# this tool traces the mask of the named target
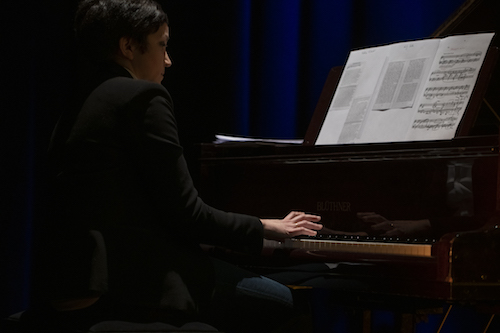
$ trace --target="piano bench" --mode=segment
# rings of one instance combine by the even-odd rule
[[[80,330],[75,330],[74,332],[68,331],[61,332],[58,330],[50,333],[135,333],[144,333],[148,332],[163,333],[210,333],[219,332],[217,329],[205,323],[197,322],[186,323],[180,327],[160,322],[148,323],[139,323],[120,321],[104,321],[91,326],[87,332],[83,332]],[[38,333],[40,332],[28,331],[22,328],[21,319],[22,311],[6,318],[2,318],[0,322],[0,332],[5,333]]]

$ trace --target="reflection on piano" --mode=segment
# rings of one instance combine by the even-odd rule
[[[500,206],[498,125],[492,130],[481,121],[488,110],[482,100],[486,97],[495,107],[499,107],[497,49],[492,48],[486,60],[456,138],[450,141],[410,142],[325,146],[313,146],[341,72],[338,68],[332,69],[326,83],[302,146],[253,142],[247,143],[203,144],[201,148],[199,189],[201,197],[209,204],[221,209],[255,215],[263,218],[280,216],[291,209],[320,214],[326,229],[318,238],[303,238],[277,242],[266,242],[264,257],[269,265],[285,266],[296,262],[352,262],[365,264],[362,271],[356,270],[355,278],[366,283],[374,293],[411,296],[445,300],[500,300],[500,269],[496,263],[500,262],[500,220],[498,214]],[[373,234],[355,215],[361,212],[377,212],[391,220],[408,220],[429,219],[432,227],[426,233],[382,240],[379,234]],[[460,16],[445,24],[436,34],[441,36],[456,32],[475,32],[495,29],[468,30],[463,16],[478,8],[488,12],[488,1],[468,1],[458,12]],[[499,45],[498,31],[492,45]]]

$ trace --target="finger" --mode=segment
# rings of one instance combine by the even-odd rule
[[[290,212],[289,212],[285,218],[289,218],[291,219],[297,216],[304,214],[303,212],[296,211],[292,211]]]
[[[317,224],[321,221],[321,217],[320,216],[312,215],[306,215],[299,218],[293,219],[295,220],[291,221],[297,224],[306,224],[310,223]]]
[[[315,236],[317,235],[317,231],[306,228],[304,228],[300,227],[302,228],[297,228],[297,229],[291,232],[290,231],[290,236],[292,237],[301,236],[299,235],[311,236]]]
[[[396,228],[393,228],[393,229],[386,231],[384,235],[388,237],[392,237],[401,236],[403,235],[403,233],[400,229]]]
[[[296,212],[297,214],[289,219],[295,223],[297,223],[303,221],[307,221],[318,222],[321,220],[321,216],[313,214],[307,214],[303,212]]]
[[[321,221],[321,216],[313,214],[306,214],[304,218],[308,220],[309,221],[313,222],[317,222]]]
[[[371,225],[371,229],[375,231],[385,231],[390,230],[394,228],[391,224],[392,223],[386,222],[382,222],[375,224]]]
[[[361,218],[362,221],[366,223],[372,223],[372,224],[376,223],[380,223],[386,221],[386,219],[382,216],[378,214],[372,214],[374,215],[365,216]]]
[[[295,226],[301,228],[305,228],[315,230],[321,230],[323,227],[323,225],[318,223],[307,221],[302,221],[297,223],[296,222]]]

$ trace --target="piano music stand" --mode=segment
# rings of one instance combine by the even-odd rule
[[[472,128],[475,122],[482,104],[497,62],[499,54],[499,47],[490,47],[480,71],[477,81],[470,98],[469,103],[465,111],[456,133],[456,137],[469,136]],[[330,70],[311,120],[304,138],[303,145],[308,146],[315,145],[317,139],[340,79],[342,73],[343,67],[335,67]]]

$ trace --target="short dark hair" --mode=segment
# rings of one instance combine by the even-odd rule
[[[152,33],[156,32],[164,23],[168,24],[168,17],[159,4],[153,0],[84,0],[79,3],[75,18],[75,29],[78,49],[90,60],[99,62],[111,59],[117,52],[119,45],[119,40],[123,37],[131,38],[138,43],[143,53],[147,48],[147,36]]]

